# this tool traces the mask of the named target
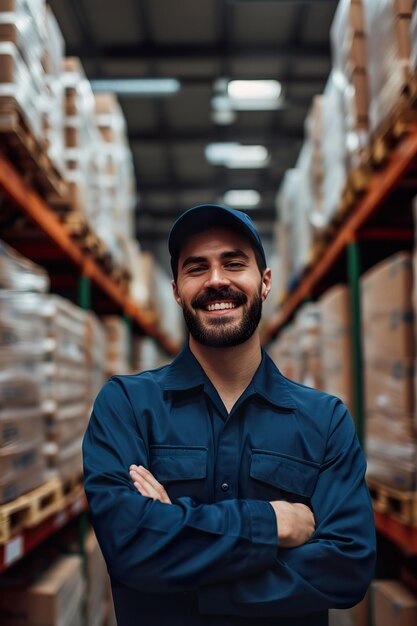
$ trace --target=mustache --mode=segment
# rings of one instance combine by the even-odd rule
[[[247,296],[241,292],[230,289],[229,288],[220,290],[209,288],[197,296],[191,303],[193,308],[200,308],[205,306],[216,300],[224,300],[233,301],[239,304],[245,304],[247,301]]]

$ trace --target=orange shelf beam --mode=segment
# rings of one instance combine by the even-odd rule
[[[303,300],[311,296],[315,287],[324,276],[328,273],[332,266],[350,243],[354,241],[359,230],[380,207],[407,172],[417,156],[417,127],[413,128],[409,134],[393,149],[386,165],[380,170],[373,174],[367,191],[354,207],[320,259],[309,269],[298,287],[286,300],[267,326],[263,334],[263,342],[268,343],[274,335],[291,316]]]
[[[114,302],[147,334],[153,337],[168,354],[175,355],[179,350],[179,346],[174,342],[159,329],[152,315],[142,310],[132,301],[123,292],[105,273],[95,261],[93,257],[79,247],[72,239],[64,225],[60,222],[56,214],[50,208],[22,177],[4,155],[0,154],[0,188],[22,212],[26,214],[61,251],[68,258],[79,267],[82,274],[90,279]]]
[[[376,528],[378,532],[386,537],[396,544],[406,553],[410,555],[417,555],[417,527],[405,526],[395,519],[392,518],[387,514],[376,511],[374,511]]]

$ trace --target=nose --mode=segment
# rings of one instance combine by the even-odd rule
[[[205,283],[205,287],[219,288],[230,284],[230,281],[222,267],[218,265],[211,267]]]

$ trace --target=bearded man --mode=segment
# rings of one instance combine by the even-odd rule
[[[374,571],[375,537],[372,506],[364,479],[366,464],[355,433],[353,421],[341,400],[284,378],[261,346],[259,331],[262,303],[270,291],[271,277],[261,240],[251,219],[245,213],[216,205],[199,205],[183,213],[173,225],[169,238],[175,300],[182,309],[189,332],[189,343],[169,366],[135,375],[114,377],[100,390],[83,443],[86,488],[93,524],[109,570],[118,626],[328,626],[328,609],[354,606],[364,595]]]

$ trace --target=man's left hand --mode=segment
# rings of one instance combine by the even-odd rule
[[[171,504],[171,501],[165,489],[145,467],[141,466],[137,466],[133,464],[129,467],[129,472],[135,486],[141,495],[151,498],[154,500],[158,500],[163,503]]]

